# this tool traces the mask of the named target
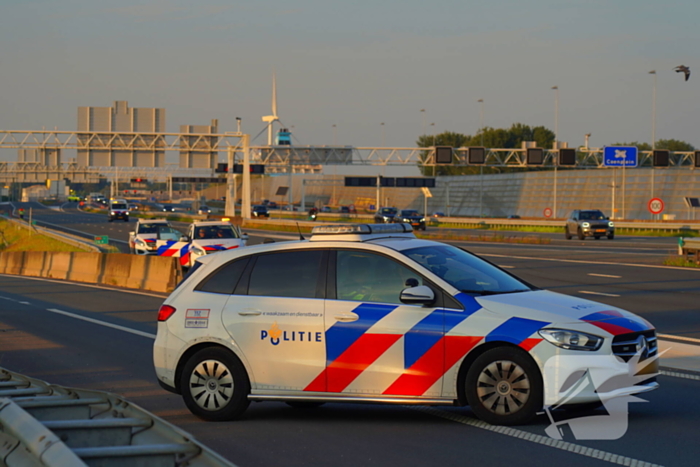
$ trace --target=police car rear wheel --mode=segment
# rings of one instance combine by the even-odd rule
[[[250,392],[250,384],[245,369],[238,359],[227,350],[216,348],[208,348],[199,351],[185,364],[181,379],[181,386],[184,401],[191,412],[202,419],[213,421],[221,421],[237,419],[242,415],[249,405],[249,401],[247,397]]]
[[[475,360],[467,375],[465,389],[467,399],[472,410],[480,419],[495,425],[512,425],[526,423],[531,420],[542,407],[543,393],[542,381],[536,364],[525,352],[516,348],[502,347],[489,350]]]

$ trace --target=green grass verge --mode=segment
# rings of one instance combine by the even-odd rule
[[[700,264],[694,261],[689,260],[680,256],[672,256],[674,257],[669,257],[664,260],[663,264],[668,266],[672,266],[694,268],[700,268]]]
[[[15,251],[40,251],[63,252],[85,252],[86,250],[60,241],[51,237],[37,233],[32,230],[23,228],[15,225],[5,220],[0,220],[0,251],[14,252]]]

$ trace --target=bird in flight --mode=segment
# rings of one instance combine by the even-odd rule
[[[685,66],[686,65],[677,66],[677,67],[673,69],[677,72],[683,72],[685,76],[685,81],[688,81],[690,75],[690,71],[689,67]]]

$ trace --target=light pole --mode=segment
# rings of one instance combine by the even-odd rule
[[[236,117],[237,128],[237,132],[240,133],[241,131],[241,123],[242,119],[240,117]]]
[[[558,86],[553,86],[551,89],[555,91],[555,113],[554,111],[555,120],[554,124],[555,140],[553,145],[553,149],[556,150],[557,157],[558,155],[559,144],[558,139],[558,118],[559,96],[559,90]],[[558,162],[557,158],[553,161],[554,169],[554,178],[553,201],[553,205],[552,214],[553,218],[557,219],[557,174]]]
[[[656,70],[650,70],[649,74],[653,75],[652,100],[652,124],[651,143],[652,151],[655,151],[656,138],[655,134],[656,130],[656,83],[657,85]],[[650,175],[651,181],[651,198],[654,198],[654,177],[653,152],[652,153],[652,163]],[[651,214],[652,219],[655,217]]]
[[[335,124],[332,125],[333,133],[333,146],[336,146],[336,141],[337,125]]]
[[[479,98],[477,102],[481,104],[480,107],[480,124],[481,142],[481,146],[484,146],[484,136],[483,132],[484,126],[484,100]]]
[[[385,147],[385,123],[383,122],[380,123],[381,129],[381,143],[382,147]]]
[[[479,218],[483,218],[483,164],[480,164],[480,179],[479,202],[479,211],[480,213]],[[480,124],[481,142],[481,146],[484,147],[484,136],[483,132],[484,124],[484,100],[479,98],[477,102],[480,104]]]
[[[422,131],[423,135],[425,135],[426,117],[425,115],[426,109],[420,109],[420,111],[422,115]]]

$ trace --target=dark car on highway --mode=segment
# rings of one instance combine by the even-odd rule
[[[409,209],[407,210],[401,210],[400,213],[393,218],[393,222],[398,223],[407,223],[411,225],[414,230],[426,230],[426,226],[425,217],[416,210]]]
[[[251,213],[252,217],[259,218],[263,217],[268,218],[270,216],[266,205],[254,205],[251,209]]]
[[[565,227],[565,235],[566,239],[571,239],[575,234],[580,241],[591,236],[597,239],[605,235],[609,239],[614,239],[614,223],[599,210],[573,210],[568,218]]]
[[[375,213],[374,218],[374,223],[389,223],[393,222],[393,218],[397,215],[398,211],[397,208],[391,207],[382,207]]]

